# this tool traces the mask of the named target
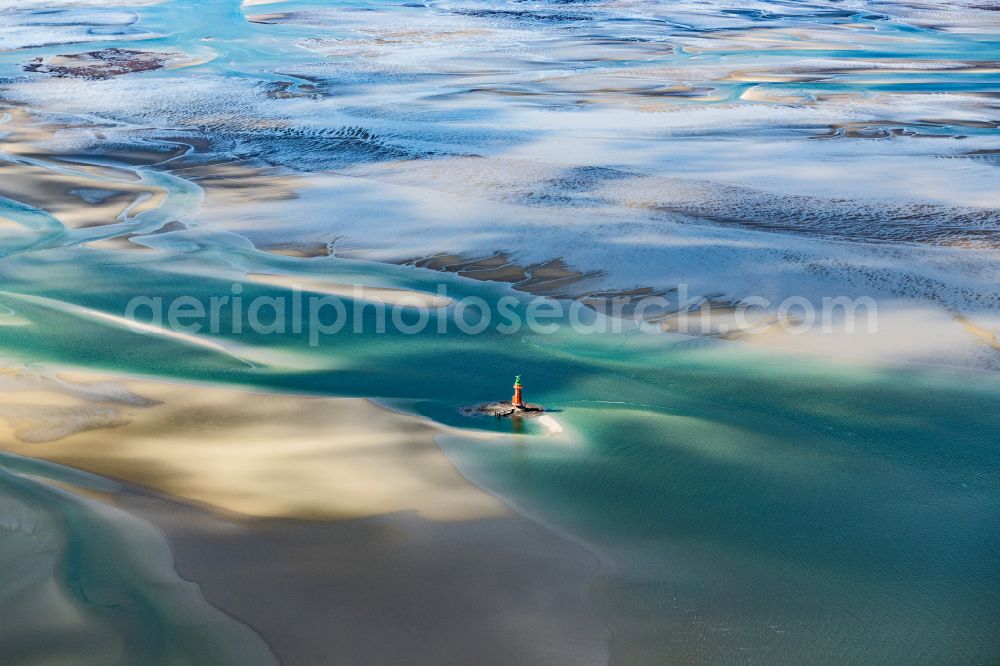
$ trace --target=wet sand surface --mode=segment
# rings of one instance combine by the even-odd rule
[[[583,549],[518,516],[504,516],[459,522],[436,522],[408,512],[334,523],[281,520],[229,520],[173,502],[145,496],[121,497],[121,507],[151,521],[166,533],[174,551],[179,574],[198,583],[208,601],[257,630],[286,664],[491,664],[563,664],[567,666],[607,663],[609,632],[594,615],[586,588],[597,568],[596,560]]]
[[[269,395],[202,386],[182,386],[62,372],[58,377],[10,369],[0,374],[0,417],[9,423],[0,433],[3,449],[106,475],[127,483],[114,489],[80,487],[57,477],[51,483],[151,522],[165,533],[179,575],[197,584],[206,601],[257,632],[285,664],[368,663],[458,664],[599,664],[607,662],[610,636],[588,599],[588,588],[599,567],[593,554],[516,514],[457,474],[433,441],[433,429],[420,421],[356,400]],[[268,437],[269,423],[282,430],[263,452],[252,441]],[[147,489],[157,488],[189,497],[187,502]],[[296,442],[295,428],[312,443]]]
[[[753,2],[440,0],[418,3],[90,0],[69,6],[0,0],[0,367],[0,486],[0,661],[80,666],[293,663],[991,663],[999,652],[997,577],[997,372],[1000,363],[1000,194],[995,186],[1000,142],[996,11],[978,0]],[[131,323],[124,313],[132,298],[288,297],[297,287],[356,304],[419,302],[447,325],[459,297],[514,298],[522,315],[531,295],[599,309],[610,297],[662,297],[645,324],[654,335],[582,335],[563,318],[552,333],[383,335],[358,314],[359,334],[330,335],[314,346],[304,334],[255,334],[233,323],[197,333]],[[840,297],[878,301],[878,331],[866,334],[866,315],[838,314],[832,330],[778,331],[784,299],[813,304]],[[508,398],[510,376],[529,376],[529,398],[553,410],[520,430],[462,416],[460,407]],[[736,326],[736,303],[759,296],[771,303],[745,330]],[[704,307],[683,330],[684,294]]]
[[[113,377],[64,375],[51,379],[9,370],[0,380],[7,388],[0,398],[0,433],[6,450],[138,484],[214,507],[248,516],[323,519],[349,518],[410,510],[435,520],[460,520],[509,514],[501,502],[478,490],[461,477],[435,444],[435,434],[444,431],[428,421],[380,408],[365,400],[269,394],[215,387],[119,380]]]

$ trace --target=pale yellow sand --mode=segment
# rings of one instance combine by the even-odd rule
[[[174,170],[185,179],[193,180],[206,192],[206,196],[211,196],[220,203],[226,205],[253,204],[265,201],[282,201],[299,197],[299,191],[310,186],[309,180],[301,176],[283,174],[274,169],[270,169],[239,162],[226,162],[215,164],[195,164],[188,166],[179,163]]]
[[[41,146],[53,139],[56,133],[70,125],[45,121],[14,107],[5,107],[0,114],[0,151],[32,163],[0,162],[0,195],[45,211],[69,228],[91,227],[117,223],[121,214],[135,215],[159,207],[166,196],[165,190],[139,182],[134,173],[110,167],[65,163],[41,153]]]
[[[864,363],[882,363],[889,362],[947,364],[949,356],[957,350],[967,350],[981,344],[986,359],[1000,350],[996,332],[987,324],[978,324],[963,316],[930,306],[904,306],[894,308],[880,307],[870,320],[867,309],[861,308],[848,319],[837,315],[827,327],[819,317],[814,325],[803,330],[796,330],[798,322],[786,321],[784,325],[766,325],[736,337],[743,342],[795,354],[804,353]]]
[[[258,631],[284,663],[452,663],[456,654],[475,664],[550,663],[553,653],[576,665],[608,663],[608,632],[595,615],[585,590],[598,565],[586,551],[519,516],[460,476],[434,443],[435,425],[379,408],[366,400],[313,398],[97,376],[82,372],[40,373],[19,368],[0,371],[0,448],[117,478],[171,494],[173,499],[129,485],[112,491],[65,488],[149,520],[167,535],[181,577],[215,606]],[[81,621],[70,604],[43,584],[35,595],[49,604],[25,611],[34,632],[43,616],[54,631]],[[91,650],[97,663],[107,663],[115,645],[82,647],[67,641],[68,649]],[[134,521],[123,528],[144,533],[152,531]],[[37,561],[45,568],[62,550],[47,548],[54,555]],[[103,420],[110,414],[123,421],[116,426]]]
[[[991,330],[974,322],[964,315],[957,314],[953,316],[956,321],[962,325],[964,330],[975,338],[996,351],[1000,351],[1000,329]]]
[[[303,291],[312,292],[335,296],[402,306],[434,308],[446,307],[452,303],[452,299],[443,296],[417,291],[363,286],[338,283],[317,278],[272,274],[249,273],[246,277],[247,281]]]
[[[471,485],[456,471],[434,443],[435,427],[421,420],[382,409],[365,400],[274,395],[203,386],[191,386],[130,380],[115,385],[114,400],[108,400],[108,383],[94,386],[95,377],[74,376],[68,385],[44,382],[0,392],[0,447],[14,453],[44,459],[131,482],[233,512],[255,516],[330,519],[367,516],[409,510],[433,520],[461,520],[509,514],[502,503]],[[0,382],[12,383],[11,375],[0,375]]]
[[[45,168],[4,162],[0,164],[0,195],[46,211],[66,226],[72,228],[90,227],[116,223],[124,212],[134,215],[158,207],[166,195],[162,189],[121,181],[112,182],[56,172]],[[91,203],[75,192],[88,191],[101,191],[102,200]]]

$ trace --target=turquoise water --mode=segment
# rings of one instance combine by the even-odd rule
[[[203,338],[223,348],[133,331],[114,321],[134,296],[207,300],[217,296],[288,297],[289,290],[242,281],[247,272],[308,278],[479,297],[492,306],[514,294],[523,316],[529,299],[506,286],[379,261],[435,252],[511,252],[523,263],[560,256],[581,269],[603,272],[589,287],[673,286],[680,278],[707,296],[869,294],[888,302],[963,313],[989,325],[998,317],[995,179],[997,35],[977,7],[862,3],[433,3],[416,5],[292,2],[241,9],[236,3],[166,2],[143,7],[70,10],[61,26],[40,27],[49,46],[32,47],[32,11],[6,12],[0,26],[25,43],[0,54],[3,95],[24,109],[78,124],[43,147],[54,153],[2,154],[3,159],[80,177],[80,160],[120,166],[106,186],[137,177],[169,193],[159,208],[101,227],[68,228],[46,210],[0,198],[0,315],[21,325],[0,325],[0,355],[17,364],[63,365],[308,394],[368,397],[453,427],[498,432],[496,439],[443,435],[441,447],[467,477],[530,516],[595,551],[603,564],[587,594],[612,630],[618,663],[992,663],[1000,653],[1000,482],[1000,388],[993,352],[972,340],[897,363],[855,363],[670,335],[583,335],[560,319],[555,334],[460,333],[451,308],[431,312],[431,326],[421,334],[377,333],[372,309],[358,315],[362,331],[328,336],[312,347],[307,333],[237,333],[230,322]],[[82,608],[95,641],[127,663],[240,663],[270,656],[248,629],[222,616],[174,578],[166,543],[128,518],[53,489],[37,477],[86,486],[100,481],[6,456],[0,462],[0,496],[7,516],[26,510],[19,534],[43,534],[70,607]],[[24,74],[21,65],[34,58],[114,46],[178,52],[206,63],[94,81]],[[232,161],[265,189],[259,168],[310,184],[292,196],[227,202],[188,169]],[[507,396],[513,375],[523,374],[528,397],[553,409],[563,433],[463,417],[460,407]],[[308,261],[262,252],[261,246],[342,240],[342,252]],[[138,239],[155,251],[104,250],[83,243],[154,231],[175,220],[188,227]],[[122,163],[121,152],[190,146],[185,157],[146,166]],[[36,556],[30,538],[4,541],[9,567]],[[120,605],[108,618],[90,586]],[[207,630],[178,619],[188,613],[207,618]],[[296,97],[267,96],[282,81]],[[0,576],[0,595],[16,587]]]
[[[5,536],[0,554],[0,605],[4,610],[4,625],[0,632],[5,663],[63,663],[86,664],[132,663],[221,663],[276,664],[268,646],[251,630],[208,604],[196,586],[176,575],[169,546],[161,533],[146,523],[123,512],[85,500],[40,481],[44,479],[96,491],[114,491],[118,485],[79,471],[4,454],[0,456],[0,528]]]
[[[508,376],[524,372],[529,397],[551,407],[566,430],[561,436],[519,435],[514,442],[444,437],[441,444],[463,473],[534,517],[594,549],[605,564],[590,594],[607,613],[622,660],[732,661],[746,651],[768,662],[987,662],[997,649],[996,591],[987,583],[998,574],[997,477],[1000,385],[992,374],[926,369],[855,368],[821,360],[794,359],[719,343],[688,349],[653,336],[524,335],[338,335],[315,349],[291,335],[238,339],[245,346],[286,349],[307,357],[306,369],[251,367],[231,357],[137,334],[6,298],[5,302],[38,325],[5,330],[4,349],[23,359],[319,394],[370,396],[458,427],[509,429],[511,425],[465,419],[457,408],[505,394]],[[48,281],[45,294],[111,313],[144,278],[146,265],[109,263],[103,252],[99,263],[74,262],[79,272],[65,271],[67,281],[89,285],[87,296]],[[425,287],[422,272],[361,264],[347,274],[355,279],[366,270],[398,286]],[[499,288],[455,281],[455,292],[489,295]],[[229,287],[198,279],[185,284],[194,293]],[[344,261],[323,260],[332,278]]]

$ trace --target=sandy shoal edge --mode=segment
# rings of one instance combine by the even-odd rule
[[[434,442],[437,428],[427,421],[381,408],[364,399],[313,397],[264,393],[238,389],[60,372],[54,381],[30,386],[23,377],[17,379],[21,384],[0,391],[0,440],[5,450],[132,483],[219,510],[255,517],[334,520],[413,510],[431,520],[464,520],[510,514],[500,501],[474,487],[460,475]]]
[[[17,442],[11,424],[0,420],[0,441],[5,449],[127,481],[127,490],[110,496],[89,494],[149,520],[166,533],[175,551],[178,572],[200,585],[210,602],[259,631],[286,663],[607,663],[608,633],[586,602],[586,589],[597,567],[595,558],[581,547],[520,516],[460,476],[434,442],[434,428],[422,420],[382,409],[365,400],[271,395],[231,389],[110,378],[76,373],[60,375],[72,387],[95,387],[96,396],[128,396],[122,390],[159,402],[140,406],[68,396],[49,385],[0,394],[0,406],[16,410],[19,404],[62,410],[56,418],[82,418],[66,409],[97,407],[119,410],[129,424],[78,432],[51,442]],[[30,418],[51,418],[37,410]],[[48,392],[55,400],[39,400]]]
[[[168,536],[180,576],[196,582],[209,602],[257,631],[286,664],[497,664],[606,664],[609,660],[609,633],[588,602],[587,587],[596,572],[596,562],[589,552],[518,514],[463,521],[433,521],[409,511],[335,522],[228,517],[151,493],[127,491],[112,498],[117,506],[154,524]]]

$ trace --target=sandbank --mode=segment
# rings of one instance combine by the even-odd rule
[[[524,518],[462,477],[435,444],[435,424],[381,408],[365,400],[275,395],[211,386],[174,384],[63,371],[57,375],[12,368],[0,373],[0,442],[6,450],[111,477],[124,483],[111,490],[95,487],[70,490],[149,521],[167,535],[179,575],[195,582],[208,602],[259,633],[284,664],[364,663],[481,664],[539,663],[577,665],[607,663],[609,635],[587,601],[587,586],[599,565],[590,553]],[[23,437],[40,431],[49,437]]]

